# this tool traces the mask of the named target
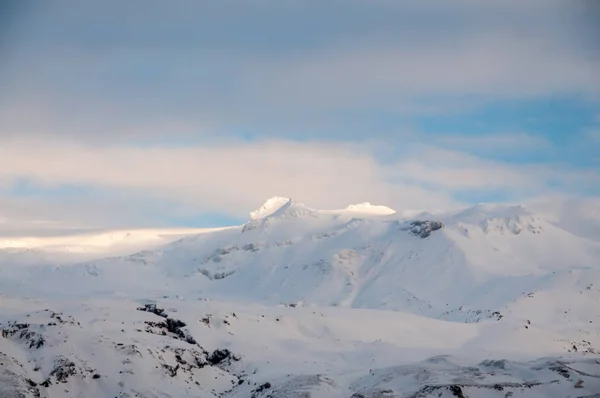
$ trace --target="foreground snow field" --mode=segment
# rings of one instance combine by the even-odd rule
[[[485,397],[600,397],[600,243],[598,210],[588,204],[589,218],[577,213],[578,225],[569,218],[565,207],[535,207],[483,205],[449,213],[396,213],[388,207],[363,203],[339,210],[319,211],[284,198],[273,198],[253,213],[243,226],[214,230],[154,231],[45,239],[0,238],[0,397]]]

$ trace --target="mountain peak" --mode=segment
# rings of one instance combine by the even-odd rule
[[[259,219],[264,218],[274,213],[281,208],[292,201],[290,198],[275,196],[266,201],[261,207],[251,212],[250,211],[250,215],[251,219]]]
[[[347,212],[367,214],[378,215],[388,215],[395,214],[396,211],[386,206],[380,205],[375,205],[369,202],[364,202],[350,205],[341,210],[317,210],[311,209],[297,202],[292,203],[292,199],[290,198],[278,196],[274,196],[264,202],[263,206],[249,213],[252,220],[256,220],[283,213],[290,207],[298,207],[305,210],[309,210],[313,213],[324,213]]]
[[[374,205],[369,202],[363,202],[356,204],[350,205],[344,210],[348,211],[366,213],[375,214],[388,215],[396,213],[396,211],[386,206],[378,205]]]

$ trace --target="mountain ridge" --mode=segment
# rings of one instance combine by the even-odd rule
[[[573,233],[554,219],[525,206],[483,204],[452,212],[407,213],[364,203],[337,210],[317,210],[287,198],[276,197],[252,213],[245,224],[179,237],[131,254],[118,253],[90,261],[26,263],[18,250],[9,257],[0,257],[0,330],[0,392],[19,391],[18,397],[76,398],[88,390],[99,396],[247,397],[301,397],[346,398],[466,396],[477,397],[585,397],[600,390],[600,316],[600,241]]]

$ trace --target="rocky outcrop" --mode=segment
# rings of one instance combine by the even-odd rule
[[[422,221],[417,220],[409,222],[409,224],[401,228],[402,230],[407,231],[413,235],[418,236],[422,238],[426,238],[430,236],[432,232],[438,230],[442,229],[444,226],[443,222],[437,221],[426,220]]]

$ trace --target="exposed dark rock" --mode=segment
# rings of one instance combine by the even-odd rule
[[[208,358],[208,362],[212,364],[213,365],[217,365],[219,364],[231,356],[230,350],[226,349],[216,349]]]
[[[256,398],[257,396],[257,394],[259,394],[266,390],[271,388],[272,386],[270,382],[266,382],[257,388],[253,391],[252,398]]]
[[[180,354],[176,354],[175,357],[175,358],[177,362],[178,363],[184,365],[188,363],[184,360],[182,358]]]
[[[570,374],[569,370],[565,367],[559,364],[554,366],[549,367],[549,369],[556,372],[560,375],[566,379],[568,379],[570,378]]]
[[[243,250],[248,251],[256,252],[260,250],[258,246],[254,244],[250,243],[243,246]]]
[[[147,321],[144,323],[150,326],[146,328],[146,331],[153,334],[157,334],[166,336],[167,334],[167,330],[166,323],[164,322],[157,322]],[[155,328],[159,330],[156,330],[151,328]]]
[[[175,377],[179,368],[180,365],[178,364],[175,366],[171,366],[167,364],[163,364],[162,366],[166,369],[170,377]]]
[[[50,376],[54,376],[58,382],[66,383],[68,378],[78,373],[75,364],[71,361],[63,357],[59,357],[55,363],[54,369],[51,371]]]
[[[147,332],[166,336],[170,333],[174,335],[174,337],[187,342],[194,345],[198,342],[190,335],[182,329],[188,325],[182,321],[177,319],[171,318],[165,315],[160,315],[164,312],[162,309],[158,309],[159,311],[159,316],[167,318],[163,321],[159,322],[147,321],[144,322],[149,326],[146,329]],[[143,311],[147,311],[144,308]]]
[[[6,338],[10,338],[16,335],[18,339],[27,343],[29,348],[39,349],[45,344],[45,340],[43,336],[34,331],[30,330],[30,325],[26,323],[9,322],[7,326],[2,329],[2,337]]]
[[[413,235],[418,236],[422,238],[426,238],[430,236],[432,232],[440,229],[444,227],[443,223],[439,221],[432,221],[428,220],[422,221],[416,220],[410,222],[408,226],[401,228],[402,230],[407,231]]]
[[[235,270],[212,273],[208,270],[203,268],[199,268],[201,269],[198,269],[198,272],[205,276],[209,279],[212,280],[216,280],[223,279],[234,274]]]
[[[483,360],[479,365],[483,367],[495,368],[504,370],[505,369],[507,364],[506,360]]]
[[[164,309],[158,308],[156,304],[150,303],[152,304],[145,304],[144,307],[138,307],[137,309],[138,311],[142,311],[149,312],[167,319],[168,315],[164,313]]]
[[[503,315],[498,311],[474,309],[466,309],[466,308],[461,307],[447,311],[441,314],[439,318],[444,320],[461,321],[465,323],[477,323],[489,319],[493,319],[499,321],[503,319]]]
[[[578,352],[586,354],[595,354],[599,352],[600,352],[600,350],[597,349],[593,347],[589,341],[583,340],[579,342],[577,342],[571,341],[566,343],[571,347],[567,348],[568,353],[569,352]]]
[[[33,348],[38,349],[42,347],[45,343],[45,338],[44,340],[43,336],[37,336],[36,338],[31,340],[29,346],[29,348]]]
[[[455,396],[459,398],[465,398],[461,387],[457,385],[451,385],[453,386],[449,386],[448,389]],[[495,389],[497,389],[495,384],[495,386],[492,387]]]
[[[182,333],[181,328],[188,326],[182,321],[176,319],[168,318],[167,317],[166,322],[167,330],[172,333],[177,334],[178,334]]]

